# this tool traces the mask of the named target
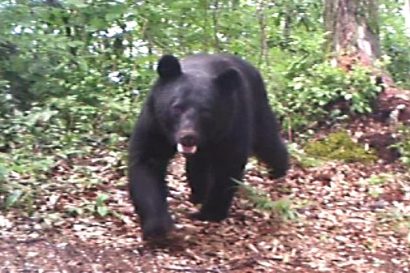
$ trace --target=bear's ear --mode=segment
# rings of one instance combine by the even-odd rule
[[[224,94],[230,95],[240,84],[240,76],[239,71],[234,68],[228,68],[219,75],[216,78],[216,83],[219,87],[223,93]]]
[[[165,55],[163,56],[162,56],[158,63],[157,70],[157,72],[161,78],[165,79],[169,79],[177,77],[181,75],[182,73],[181,66],[179,60],[175,57],[171,55]]]

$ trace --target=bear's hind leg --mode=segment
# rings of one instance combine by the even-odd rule
[[[211,174],[211,169],[210,162],[206,155],[202,155],[198,154],[191,157],[187,158],[186,168],[186,172],[188,180],[188,183],[191,189],[191,193],[190,200],[193,204],[203,204],[208,194],[209,189],[213,178]]]
[[[289,168],[289,155],[286,146],[283,142],[279,134],[279,131],[276,119],[273,113],[270,109],[266,109],[261,119],[255,124],[254,145],[254,153],[256,157],[264,162],[268,165],[271,170],[271,173],[274,178],[278,178],[284,176]]]
[[[226,163],[221,162],[214,164],[212,174],[214,177],[214,182],[211,186],[209,193],[199,212],[193,215],[194,218],[204,221],[220,221],[227,218],[232,201],[237,188],[236,181],[240,181],[243,175],[243,171],[245,164],[229,162],[224,161]]]

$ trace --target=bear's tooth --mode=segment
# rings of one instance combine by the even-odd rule
[[[184,148],[182,144],[178,143],[177,144],[177,151],[181,153],[183,153]]]

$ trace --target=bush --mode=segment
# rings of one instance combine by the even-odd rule
[[[367,70],[361,67],[354,67],[352,71],[346,72],[339,68],[332,66],[328,61],[314,65],[305,71],[301,71],[300,75],[290,80],[289,84],[282,100],[285,104],[284,109],[287,109],[286,116],[290,118],[291,128],[297,128],[311,124],[318,121],[327,120],[334,120],[342,118],[347,114],[362,114],[371,112],[371,103],[376,97],[380,89],[373,80]],[[331,108],[332,104],[343,101],[348,105],[347,113],[337,108]]]

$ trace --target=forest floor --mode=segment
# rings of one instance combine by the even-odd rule
[[[410,172],[397,160],[392,160],[388,155],[389,150],[386,146],[377,162],[367,165],[359,163],[326,162],[316,167],[304,168],[295,162],[285,179],[271,180],[264,172],[263,168],[256,166],[248,168],[244,182],[264,191],[274,200],[284,200],[283,204],[291,204],[283,210],[293,219],[286,220],[277,214],[260,211],[240,191],[234,202],[229,218],[220,223],[210,223],[191,220],[186,216],[197,209],[188,200],[189,193],[184,173],[184,158],[177,156],[169,167],[170,209],[175,217],[176,229],[169,240],[160,245],[155,245],[142,241],[139,222],[129,201],[123,169],[118,171],[116,155],[106,150],[95,150],[91,157],[59,162],[44,185],[39,185],[39,192],[48,194],[39,194],[34,202],[34,211],[29,214],[17,209],[0,212],[0,272],[216,272],[410,272]],[[381,135],[390,136],[394,125],[369,118],[361,118],[336,127],[343,127],[365,142],[374,139],[383,144]],[[317,133],[318,138],[338,128],[332,127]],[[108,195],[108,199],[99,203],[95,201],[102,192]],[[86,180],[82,187],[73,181]],[[96,212],[109,214],[101,218]],[[24,177],[15,177],[23,181]]]

